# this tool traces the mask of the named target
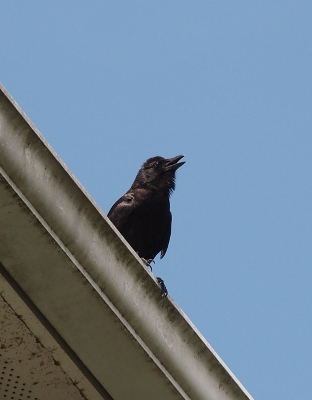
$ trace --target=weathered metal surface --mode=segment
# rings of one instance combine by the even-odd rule
[[[77,182],[17,107],[10,102],[4,93],[0,94],[0,171],[2,175],[0,182],[0,261],[33,302],[54,327],[98,381],[105,387],[115,400],[192,399],[196,400],[251,399],[249,395],[200,334],[170,298],[161,298],[159,289],[152,274],[146,269],[133,251]]]

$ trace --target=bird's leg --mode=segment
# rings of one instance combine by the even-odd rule
[[[150,268],[150,269],[152,273],[152,268],[151,263],[155,263],[156,262],[152,259],[147,259],[141,258],[145,265]]]
[[[156,279],[161,289],[161,293],[162,297],[167,297],[168,293],[167,289],[162,278],[158,277],[156,277]]]

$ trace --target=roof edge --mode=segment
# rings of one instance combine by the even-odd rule
[[[145,347],[154,361],[181,394],[182,398],[203,399],[253,399],[181,310],[170,297],[161,299],[159,288],[153,275],[144,267],[143,263],[76,179],[4,88],[0,85],[0,163],[8,182],[34,216],[55,241],[55,246],[65,252],[79,271],[110,308],[116,317],[136,339],[139,347]],[[24,283],[14,268],[9,268],[9,272],[22,288]],[[40,300],[27,288],[29,297],[33,300],[37,308],[42,311]],[[71,345],[69,337],[66,342]],[[52,322],[48,315],[44,316]]]

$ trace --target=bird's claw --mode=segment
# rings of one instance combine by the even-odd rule
[[[146,259],[142,258],[142,260],[147,267],[149,267],[152,272],[152,268],[151,263],[155,263],[156,262],[152,259]]]
[[[158,277],[156,277],[156,279],[160,287],[161,291],[161,295],[163,295],[160,297],[167,297],[168,293],[167,289],[162,278]]]

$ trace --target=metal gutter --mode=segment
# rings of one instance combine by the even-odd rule
[[[77,181],[14,101],[1,85],[0,90],[0,261],[14,280],[97,381],[116,400],[190,399],[194,400],[253,399],[247,392],[171,298],[161,298],[159,288],[153,276],[95,203]]]

